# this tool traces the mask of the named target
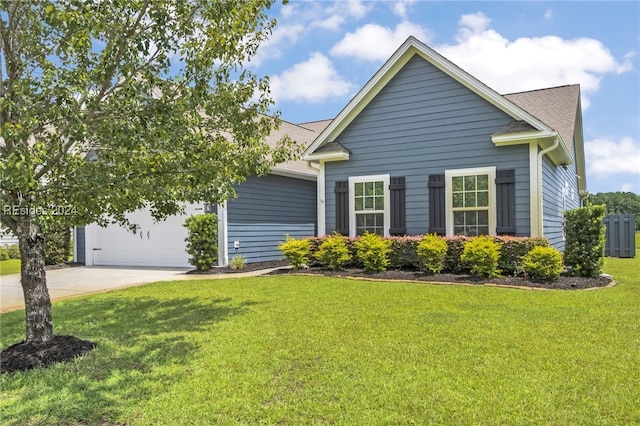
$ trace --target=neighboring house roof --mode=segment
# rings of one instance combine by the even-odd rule
[[[543,90],[505,96],[498,93],[414,37],[409,37],[400,47],[323,131],[304,153],[303,159],[310,160],[329,159],[331,146],[340,148],[334,144],[339,135],[402,68],[413,56],[418,55],[513,118],[514,122],[506,129],[501,129],[496,135],[502,136],[493,140],[496,145],[514,143],[513,138],[519,136],[538,139],[550,146],[558,136],[563,140],[554,153],[553,158],[557,164],[571,164],[574,160],[570,149],[573,144],[573,126],[566,123],[570,120],[567,114],[573,114],[574,124],[576,119],[576,102],[579,107],[579,86],[567,86],[568,90]],[[337,158],[347,159],[348,155],[341,149],[334,151]],[[557,102],[552,109],[544,109],[546,102]],[[555,110],[563,108],[562,115]],[[564,108],[573,103],[573,108]]]
[[[324,120],[308,123],[306,126],[293,124],[285,121],[281,121],[279,128],[272,131],[266,139],[266,141],[271,147],[275,147],[284,136],[288,136],[305,150],[315,139],[318,135],[331,120]],[[294,175],[300,177],[315,178],[317,175],[317,169],[309,166],[308,162],[301,160],[295,160],[279,164],[272,169],[273,174],[288,175]]]

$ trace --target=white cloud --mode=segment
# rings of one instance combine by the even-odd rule
[[[633,192],[634,188],[634,185],[629,183],[623,183],[620,188],[620,191],[623,192]]]
[[[412,23],[404,20],[393,29],[375,24],[367,24],[359,28],[354,32],[347,33],[344,38],[334,45],[330,52],[332,55],[354,57],[358,59],[372,61],[383,61],[389,58],[393,53],[409,36],[413,36],[423,41],[428,41],[427,31],[417,24]]]
[[[355,18],[360,19],[367,15],[369,11],[373,8],[373,4],[368,1],[366,5],[362,0],[349,0],[346,2],[346,8],[349,15]],[[338,2],[336,6],[343,7],[345,6],[343,2]]]
[[[336,31],[340,29],[342,25],[346,22],[346,18],[344,16],[336,14],[323,19],[317,19],[311,22],[311,27],[319,28],[327,30]]]
[[[592,174],[601,177],[616,174],[631,174],[640,175],[640,142],[630,137],[625,137],[619,140],[608,138],[598,138],[585,142],[585,155],[587,163],[588,175]]]
[[[397,0],[392,3],[392,9],[393,13],[403,19],[407,19],[407,14],[410,8],[415,2],[415,0]]]
[[[555,36],[549,36],[533,38],[524,37],[511,41],[489,27],[491,20],[482,13],[478,13],[462,16],[458,23],[459,27],[455,45],[443,45],[435,49],[462,68],[500,93],[516,92],[576,83],[581,85],[584,109],[589,107],[588,95],[597,91],[604,74],[619,74],[632,68],[630,54],[620,63],[600,41],[589,38],[580,38],[568,40]]]
[[[277,26],[267,41],[262,43],[251,61],[251,65],[255,67],[260,65],[266,61],[281,58],[283,55],[283,51],[287,46],[295,44],[305,28],[302,24],[289,25]]]
[[[552,20],[553,16],[553,10],[548,8],[544,15],[545,20],[550,21],[548,20]]]
[[[286,70],[282,74],[271,77],[270,84],[273,99],[277,102],[287,100],[317,102],[323,101],[329,98],[345,96],[356,87],[340,77],[327,57],[318,52],[314,52],[307,61],[299,63]]]

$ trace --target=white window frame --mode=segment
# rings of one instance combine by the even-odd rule
[[[489,180],[488,186],[489,192],[488,196],[489,210],[489,235],[496,236],[497,211],[496,208],[496,188],[495,184],[496,172],[496,166],[488,167],[445,170],[445,177],[446,194],[445,198],[446,218],[446,236],[454,236],[453,193],[453,188],[452,181],[453,177],[470,176],[486,174]]]
[[[356,222],[355,199],[355,183],[361,183],[381,181],[383,182],[384,196],[384,211],[383,209],[384,236],[389,236],[390,222],[390,192],[389,188],[390,182],[390,177],[389,173],[384,175],[374,175],[349,177],[349,234],[352,238],[356,236]],[[376,211],[372,211],[372,213],[380,213],[377,210]]]

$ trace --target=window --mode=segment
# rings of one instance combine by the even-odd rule
[[[379,175],[375,176],[353,177],[349,178],[350,230],[350,236],[362,235],[366,232],[374,233],[380,235],[387,235],[390,227],[389,200],[389,175]]]
[[[476,169],[452,170],[445,172],[447,191],[447,235],[465,235],[470,236],[495,234],[495,208],[493,204],[493,197],[495,182],[495,167]]]

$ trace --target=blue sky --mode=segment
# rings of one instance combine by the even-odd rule
[[[500,93],[509,93],[577,83],[581,85],[588,188],[590,192],[630,191],[640,194],[640,2],[437,2],[410,0],[386,1],[340,1],[292,1],[287,5],[276,5],[268,13],[279,21],[269,41],[263,45],[248,67],[260,75],[270,75],[272,94],[283,119],[294,123],[334,118],[338,113],[409,35],[413,35]]]

